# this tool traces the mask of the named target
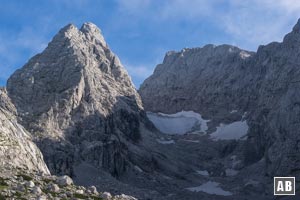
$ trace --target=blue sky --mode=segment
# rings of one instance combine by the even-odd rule
[[[284,35],[290,31],[300,16],[300,0],[294,0],[164,0],[54,0],[44,1],[28,0],[24,1],[18,0],[1,0],[0,11],[0,85],[5,85],[8,77],[17,69],[23,66],[29,58],[43,50],[60,28],[69,23],[73,23],[80,27],[82,23],[89,21],[94,23],[101,29],[104,36],[111,49],[117,54],[131,76],[137,88],[144,79],[150,75],[157,64],[161,63],[166,52],[170,50],[179,50],[186,47],[198,47],[209,43],[216,44],[231,44],[246,49],[255,51],[259,44],[266,44],[273,41],[281,41]]]

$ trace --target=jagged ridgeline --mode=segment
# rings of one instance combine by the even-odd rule
[[[67,174],[76,177],[75,166],[79,166],[83,163],[88,164],[96,168],[103,168],[116,177],[120,176],[126,169],[131,167],[135,157],[144,157],[142,150],[137,153],[129,149],[134,146],[139,145],[143,139],[141,129],[145,129],[146,120],[140,98],[135,89],[129,76],[117,57],[111,51],[105,41],[99,29],[93,23],[86,23],[78,30],[72,23],[61,29],[43,52],[33,57],[20,69],[15,72],[9,79],[7,83],[8,94],[17,109],[19,122],[30,132],[43,153],[47,165],[52,173],[59,174]]]
[[[184,49],[179,52],[168,52],[162,64],[158,65],[152,75],[144,81],[139,91],[141,98],[134,87],[130,78],[118,59],[108,47],[99,29],[93,23],[84,23],[80,29],[71,24],[60,30],[43,52],[35,56],[9,78],[6,89],[0,89],[0,179],[4,173],[14,188],[23,178],[13,178],[14,169],[20,169],[33,175],[34,180],[40,179],[39,173],[52,178],[53,184],[57,178],[49,175],[49,171],[54,175],[70,175],[76,184],[89,186],[94,185],[101,191],[107,190],[115,194],[128,193],[141,199],[170,200],[181,199],[273,199],[273,176],[299,176],[300,168],[300,117],[300,49],[300,20],[291,32],[284,37],[283,42],[274,42],[258,48],[257,52],[246,51],[230,45],[207,45],[201,48]],[[1,191],[6,194],[11,193],[6,189]],[[82,188],[70,186],[73,190]],[[152,120],[153,124],[148,120],[147,115]],[[67,187],[61,193],[66,193]]]
[[[260,46],[256,52],[249,52],[230,45],[207,45],[202,48],[183,49],[179,52],[171,52],[167,53],[162,64],[158,65],[152,75],[144,81],[139,91],[143,101],[145,110],[153,112],[174,113],[183,110],[192,110],[202,114],[205,119],[211,119],[211,125],[222,123],[227,123],[239,115],[247,120],[249,127],[247,144],[243,146],[244,162],[248,165],[261,161],[266,165],[264,172],[271,177],[275,175],[280,176],[288,175],[299,176],[300,168],[300,136],[299,132],[300,126],[300,72],[299,68],[300,58],[300,19],[292,31],[284,37],[283,42],[273,42],[267,45]]]

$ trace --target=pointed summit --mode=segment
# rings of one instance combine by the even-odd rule
[[[61,29],[60,30],[59,32],[68,32],[74,30],[78,30],[76,26],[74,24],[70,23],[71,24],[68,24]]]
[[[283,40],[283,44],[285,44],[289,47],[291,47],[295,45],[297,45],[297,47],[300,42],[300,20],[299,18],[297,22],[294,26],[291,32],[286,35],[285,36]]]
[[[299,33],[300,31],[300,18],[299,18],[296,24],[295,24],[293,28],[293,32]]]
[[[85,33],[87,32],[92,33],[97,33],[97,32],[101,33],[101,30],[94,24],[90,22],[86,22],[81,26],[80,31],[81,31]]]
[[[103,47],[107,47],[107,45],[103,36],[100,29],[94,24],[90,22],[85,22],[80,29],[80,31],[86,35],[87,39],[91,40],[94,39],[96,40],[94,41],[100,43]]]
[[[77,35],[78,35],[79,31],[77,27],[73,24],[71,24],[71,23],[67,25],[60,29],[58,33],[55,35],[54,39],[59,37],[60,38],[69,38],[69,40],[72,36]]]
[[[8,92],[18,111],[23,125],[37,138],[51,172],[71,174],[75,163],[85,162],[79,159],[85,158],[89,155],[97,155],[86,162],[95,163],[96,168],[104,167],[108,171],[115,175],[121,175],[125,169],[125,162],[132,162],[126,157],[127,153],[122,142],[126,141],[130,145],[132,141],[136,142],[140,141],[140,125],[145,121],[140,98],[131,81],[129,76],[117,57],[107,46],[99,28],[91,23],[85,23],[79,30],[72,24],[63,27],[49,44],[45,51],[34,57],[23,67],[15,72],[9,79],[7,85]],[[57,142],[55,149],[49,141],[55,141],[66,140],[69,146],[60,147],[61,142]],[[99,148],[89,149],[90,145],[85,144],[95,143],[99,144]],[[60,148],[67,150],[59,156],[56,155]],[[85,153],[77,157],[76,151]],[[79,145],[82,149],[74,151]],[[112,142],[105,146],[107,141]]]
[[[69,24],[60,30],[42,53],[35,56],[22,68],[14,73],[8,80],[7,87],[10,94],[15,98],[16,104],[28,112],[43,112],[49,109],[57,103],[58,99],[55,93],[59,93],[63,91],[68,98],[73,98],[75,88],[82,92],[78,100],[73,106],[78,106],[83,95],[89,95],[89,98],[94,97],[96,102],[103,97],[103,92],[108,92],[105,101],[108,101],[105,107],[101,106],[102,102],[98,102],[103,113],[107,114],[112,107],[116,100],[116,96],[132,96],[139,101],[139,98],[136,92],[129,76],[125,69],[121,64],[117,56],[108,48],[99,28],[94,23],[84,23],[80,29],[72,24]],[[45,100],[50,104],[44,104]],[[111,91],[115,91],[115,93],[108,93]],[[114,98],[108,97],[113,95]],[[35,101],[31,101],[32,97]]]

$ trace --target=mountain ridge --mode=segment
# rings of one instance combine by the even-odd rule
[[[300,42],[299,27],[299,19],[292,31],[286,35],[281,43],[277,42],[259,46],[257,52],[251,54],[245,59],[240,59],[239,54],[245,50],[240,50],[234,55],[230,57],[229,46],[223,56],[219,56],[217,50],[212,51],[212,55],[203,50],[212,46],[205,46],[199,49],[195,49],[196,53],[187,53],[183,50],[175,55],[171,62],[167,54],[162,64],[158,65],[152,75],[144,81],[139,90],[146,111],[170,113],[174,113],[183,110],[193,110],[198,112],[207,119],[211,119],[213,124],[227,123],[233,120],[230,112],[235,109],[241,117],[246,111],[246,118],[250,127],[248,134],[248,143],[244,149],[245,163],[249,165],[264,159],[267,166],[264,170],[270,176],[287,174],[297,176],[297,163],[300,159],[288,155],[294,155],[298,152],[295,141],[299,141],[296,131],[298,126],[296,122],[297,111],[295,106],[298,98],[297,92],[300,88],[297,83],[299,71],[298,67],[300,51],[298,47]],[[214,49],[222,48],[218,46]]]
[[[32,171],[45,171],[46,176],[34,176],[35,182],[45,178],[52,183],[62,179],[68,181],[68,177],[57,177],[48,175],[70,175],[76,183],[86,186],[95,185],[98,189],[110,191],[114,194],[127,193],[141,199],[171,200],[180,199],[246,199],[272,199],[268,194],[273,192],[271,177],[275,175],[299,175],[299,133],[299,87],[297,83],[300,50],[299,45],[299,20],[292,32],[286,35],[282,43],[275,42],[258,48],[257,52],[246,51],[230,45],[206,45],[201,48],[186,48],[178,52],[167,52],[162,64],[157,66],[152,76],[148,78],[137,92],[127,72],[116,55],[110,50],[99,28],[90,22],[84,23],[80,29],[71,24],[65,26],[56,34],[43,52],[33,57],[10,77],[5,88],[0,90],[0,119],[9,125],[10,133],[6,131],[7,124],[1,127],[9,137],[4,140],[17,139],[19,134],[24,132],[27,136],[19,142],[22,146],[30,145],[31,149],[26,149],[24,154],[16,155],[16,163],[31,166]],[[186,128],[187,134],[163,134],[149,121],[146,111],[159,112],[170,114],[184,110],[193,112],[181,112],[197,121]],[[236,122],[242,123],[246,133],[241,138],[233,137],[228,138],[220,137],[214,139],[210,136],[214,133],[223,134],[220,129]],[[217,189],[221,186],[224,195],[213,196],[208,191],[196,192],[190,191],[212,183]],[[92,190],[77,185],[71,191],[85,190],[79,194],[90,195]],[[14,178],[9,182],[14,184],[23,179]],[[4,159],[7,148],[0,152]],[[186,116],[178,115],[175,122]],[[161,118],[175,116],[160,114]],[[36,157],[29,153],[36,150]],[[26,182],[26,189],[31,184]],[[49,187],[42,182],[42,187]],[[68,186],[63,191],[69,190]]]

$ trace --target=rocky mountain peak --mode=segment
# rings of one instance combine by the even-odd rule
[[[298,46],[300,42],[300,18],[294,26],[291,32],[286,35],[283,40],[283,44],[284,44],[289,48],[294,46],[294,45]]]
[[[103,36],[100,29],[94,24],[90,22],[85,22],[80,29],[81,32],[85,34],[86,38],[91,39],[89,40],[94,39],[96,43],[100,43],[103,47],[107,47],[107,45]]]
[[[296,24],[295,24],[293,28],[293,32],[295,32],[300,33],[300,20],[299,18]]]
[[[68,24],[62,28],[60,29],[59,33],[65,33],[69,32],[78,31],[77,27],[73,24],[71,23],[69,24]]]
[[[76,95],[76,103],[72,107],[77,107],[83,98],[83,95],[89,95],[90,102],[92,98],[97,105],[100,99],[105,98],[105,101],[109,101],[105,107],[101,106],[101,113],[108,113],[113,106],[116,95],[125,96],[133,96],[137,101],[140,108],[141,102],[137,93],[127,72],[118,59],[108,47],[98,27],[91,23],[84,23],[79,31],[74,25],[70,24],[61,29],[42,53],[35,56],[21,69],[15,72],[8,81],[7,87],[8,91],[14,100],[18,108],[25,112],[35,112],[35,110],[50,110],[50,104],[55,105],[61,98],[57,97],[57,93],[67,95],[62,99]],[[46,99],[49,104],[49,106],[45,106],[44,102]],[[108,98],[111,94],[115,98]],[[37,93],[32,100],[35,91]],[[22,91],[15,91],[22,88]],[[28,92],[24,93],[25,89]]]
[[[141,128],[145,120],[141,100],[130,79],[127,72],[117,57],[107,46],[99,28],[91,23],[86,23],[79,29],[70,24],[61,29],[43,52],[33,57],[20,69],[15,72],[9,79],[7,85],[8,95],[16,107],[19,121],[33,136],[45,156],[45,160],[51,172],[57,174],[65,174],[74,175],[76,166],[81,163],[88,163],[97,168],[105,169],[115,176],[121,175],[129,165],[128,150],[131,145],[141,141]],[[80,156],[77,152],[82,152]]]

